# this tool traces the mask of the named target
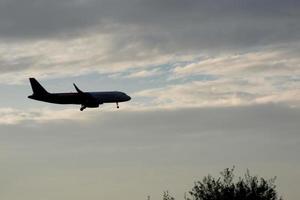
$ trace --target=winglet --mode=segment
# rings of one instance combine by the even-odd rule
[[[75,88],[78,93],[85,93],[79,89],[74,82],[73,84]]]

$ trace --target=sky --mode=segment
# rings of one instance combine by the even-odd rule
[[[276,176],[277,190],[284,199],[298,200],[300,196],[298,186],[300,182],[300,28],[300,0],[184,0],[21,0],[0,0],[0,188],[0,198],[7,200],[36,200],[127,199],[147,199],[148,194],[153,199],[162,199],[163,191],[167,190],[178,199],[183,199],[184,193],[190,191],[195,181],[208,174],[216,175],[225,168],[235,166],[237,176],[242,176],[247,168],[255,175],[271,178]],[[120,109],[116,109],[116,105],[102,105],[97,109],[87,109],[82,113],[76,105],[57,105],[34,101],[26,97],[32,93],[28,77],[36,77],[49,92],[74,92],[73,82],[83,91],[100,91],[115,90],[124,91],[132,97],[132,101],[120,104]]]

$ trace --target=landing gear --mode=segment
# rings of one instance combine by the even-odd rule
[[[82,111],[87,108],[85,105],[81,105],[80,111]]]
[[[119,105],[117,101],[116,104],[118,109],[119,109]]]

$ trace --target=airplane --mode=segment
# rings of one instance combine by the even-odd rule
[[[34,78],[29,78],[33,94],[27,97],[34,100],[40,101],[57,104],[76,104],[81,105],[80,112],[87,108],[98,108],[100,104],[109,103],[116,103],[118,109],[119,107],[119,102],[125,102],[131,100],[131,97],[123,92],[117,91],[95,92],[84,92],[77,87],[73,82],[73,84],[77,92],[75,93],[50,93],[44,89],[42,85]]]

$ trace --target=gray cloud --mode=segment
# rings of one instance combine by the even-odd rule
[[[73,133],[83,133],[87,127],[93,127],[87,131],[91,134],[97,134],[100,129],[106,130],[101,133],[109,137],[116,137],[112,135],[116,132],[118,136],[123,135],[126,137],[130,135],[136,135],[148,137],[156,136],[163,137],[170,134],[175,136],[181,135],[209,133],[217,133],[222,131],[241,134],[246,133],[250,130],[255,134],[277,134],[283,137],[287,134],[297,136],[299,126],[298,119],[300,115],[300,109],[296,107],[290,107],[284,104],[264,104],[258,105],[232,107],[187,108],[182,109],[170,110],[163,109],[161,110],[136,111],[110,112],[102,112],[94,111],[83,113],[83,114],[73,109],[62,110],[60,111],[46,110],[45,113],[38,113],[38,110],[20,113],[20,119],[23,115],[23,119],[18,120],[14,125],[2,125],[3,132],[7,132],[6,128],[12,127],[13,128],[20,126],[33,131],[37,128],[38,131],[45,126],[47,126],[46,132],[53,132],[53,134],[63,134],[66,127],[69,130],[64,133],[72,132]],[[8,109],[7,108],[6,113],[12,112],[16,116],[18,111]],[[62,131],[56,131],[53,127],[63,127]],[[28,114],[37,117],[27,117]]]
[[[134,42],[139,41],[152,48],[158,48],[167,51],[175,51],[198,50],[216,48],[225,49],[239,47],[244,47],[294,41],[299,39],[300,26],[299,21],[299,1],[294,0],[282,1],[277,0],[251,1],[237,1],[233,0],[219,1],[211,1],[205,0],[199,1],[189,0],[184,2],[176,0],[159,1],[139,0],[122,0],[82,1],[76,0],[48,1],[44,0],[40,1],[28,0],[20,1],[12,0],[10,1],[1,1],[0,16],[0,36],[8,38],[58,38],[63,35],[68,36],[96,30],[100,33],[107,33],[119,35],[128,34],[127,42]]]
[[[0,69],[1,73],[14,72],[22,71],[30,68],[34,64],[38,57],[34,56],[25,56],[23,57],[18,57],[13,59],[7,60],[2,58],[1,60],[0,58]]]
[[[50,77],[62,77],[74,74],[81,75],[93,72],[104,73],[111,73],[123,71],[133,67],[148,67],[166,64],[173,64],[181,60],[176,58],[182,56],[190,57],[182,60],[194,62],[201,58],[198,54],[214,56],[214,50],[229,54],[231,50],[236,50],[240,53],[247,52],[255,52],[265,48],[269,45],[276,49],[285,48],[290,50],[286,56],[293,57],[299,48],[300,27],[299,23],[299,2],[291,0],[285,1],[258,0],[250,1],[237,1],[233,0],[219,1],[210,1],[206,0],[198,1],[190,0],[183,2],[176,0],[159,1],[139,0],[66,0],[58,1],[12,0],[10,1],[0,1],[0,35],[1,41],[0,46],[1,56],[0,67],[2,83],[19,83],[29,76]],[[294,45],[290,47],[292,41]]]
[[[282,55],[283,59],[297,56],[295,52],[299,49],[299,2],[291,0],[286,1],[272,0],[236,1],[232,0],[220,1],[210,1],[206,0],[198,1],[190,0],[183,2],[175,0],[160,1],[138,0],[104,0],[100,1],[88,0],[36,1],[32,0],[12,1],[0,1],[0,35],[1,41],[0,46],[1,56],[0,67],[2,83],[19,83],[29,76],[50,77],[61,77],[73,75],[81,75],[93,72],[104,73],[111,73],[123,71],[133,67],[148,67],[167,64],[175,64],[181,60],[193,62],[201,60],[201,56],[217,56],[210,51],[216,50],[228,54],[232,50],[236,50],[240,53],[262,51],[271,45],[271,49],[282,49],[290,55]],[[176,59],[181,56],[187,59]]]
[[[95,195],[106,195],[110,197],[116,197],[121,193],[112,191],[116,184],[128,185],[148,195],[149,189],[153,190],[153,185],[159,185],[154,192],[159,193],[166,187],[178,186],[183,191],[183,185],[192,183],[202,170],[205,175],[212,169],[220,169],[234,165],[252,169],[259,169],[261,175],[279,175],[278,183],[283,186],[286,198],[293,199],[299,195],[298,190],[294,191],[288,186],[293,183],[298,185],[299,181],[295,175],[300,163],[298,156],[300,139],[299,134],[299,127],[300,109],[277,104],[256,106],[223,108],[182,109],[173,111],[131,112],[90,113],[89,120],[76,122],[68,120],[53,120],[43,123],[37,123],[33,121],[24,121],[16,125],[0,125],[0,146],[1,153],[0,160],[3,174],[0,183],[2,190],[1,197],[9,199],[20,199],[20,193],[23,199],[31,199],[33,195],[41,195],[45,198],[54,194],[59,194],[56,199],[65,199],[62,197],[75,194],[73,199],[81,199],[82,194],[87,194],[86,189],[97,185],[87,193]],[[123,187],[121,196],[135,199],[139,199],[135,192]],[[174,182],[160,182],[161,178],[169,180],[175,173],[182,179]],[[32,192],[31,188],[41,187],[42,194]],[[156,173],[151,175],[150,180],[145,177],[154,169],[158,169]],[[189,172],[190,176],[180,175],[183,169]],[[137,182],[127,182],[136,176],[140,177]],[[73,119],[83,114],[74,112]],[[16,193],[14,188],[18,188],[24,192]],[[165,174],[163,168],[173,172]],[[122,178],[124,173],[131,178]],[[139,175],[139,169],[146,170]],[[107,190],[99,192],[99,188]],[[84,183],[94,181],[88,185]],[[194,167],[193,171],[189,170]]]
[[[0,125],[1,136],[1,146],[11,148],[3,148],[4,155],[19,156],[24,152],[30,153],[31,159],[38,159],[45,156],[55,162],[64,163],[67,158],[73,154],[80,155],[81,162],[93,162],[94,156],[99,156],[101,166],[130,165],[151,165],[155,166],[170,163],[181,165],[186,162],[187,165],[201,163],[203,158],[207,162],[220,159],[220,151],[232,153],[230,162],[244,163],[253,161],[257,162],[295,162],[299,164],[300,160],[295,159],[300,140],[298,132],[299,128],[298,120],[300,116],[300,110],[277,104],[241,107],[219,108],[185,109],[170,111],[136,112],[128,112],[92,113],[87,120],[73,122],[78,117],[74,111],[73,120],[64,119],[50,120],[40,124],[30,120],[14,125]],[[237,155],[240,159],[236,160],[233,155]],[[205,157],[197,158],[198,154]],[[259,149],[260,155],[255,154]],[[232,165],[237,163],[228,163]]]
[[[0,25],[1,35],[6,37],[29,38],[41,37],[42,38],[48,37],[56,34],[67,33],[71,34],[79,29],[83,29],[97,23],[99,17],[94,16],[96,12],[92,10],[88,11],[90,7],[88,3],[78,4],[75,0],[51,1],[41,0],[43,1],[29,0],[22,1],[14,0],[12,1],[1,1],[0,18],[1,16]]]

